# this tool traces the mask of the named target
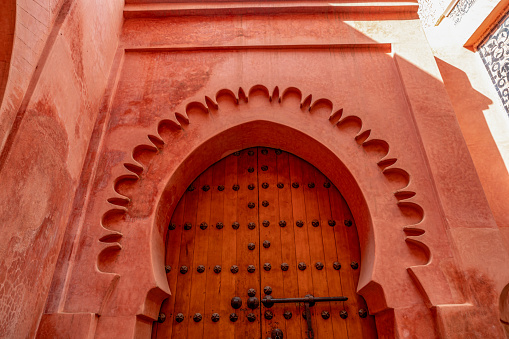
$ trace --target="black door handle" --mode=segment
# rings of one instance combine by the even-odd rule
[[[349,299],[343,296],[331,297],[315,297],[311,295],[307,295],[303,298],[272,298],[270,295],[266,295],[261,301],[264,306],[268,308],[272,307],[275,303],[296,303],[300,302],[304,303],[308,303],[310,307],[314,306],[316,302],[323,302],[342,301],[346,301]]]

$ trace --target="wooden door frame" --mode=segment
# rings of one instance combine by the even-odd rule
[[[431,310],[438,304],[454,303],[450,286],[439,265],[441,260],[448,259],[451,268],[456,269],[446,235],[434,234],[431,239],[424,229],[443,222],[429,173],[418,168],[425,165],[423,155],[405,151],[405,145],[398,145],[399,153],[390,146],[391,133],[365,128],[368,124],[352,112],[343,112],[340,106],[327,99],[312,100],[311,95],[305,96],[296,88],[288,88],[280,93],[277,87],[271,92],[260,84],[251,88],[246,96],[242,88],[236,93],[227,89],[217,91],[215,97],[188,103],[167,120],[159,121],[150,128],[137,130],[123,140],[130,150],[129,160],[110,169],[116,180],[100,194],[108,203],[98,207],[90,213],[102,216],[99,229],[89,232],[88,237],[99,241],[84,244],[84,252],[97,258],[93,267],[85,266],[73,272],[69,283],[75,285],[65,297],[67,309],[74,310],[85,303],[95,316],[85,313],[84,325],[98,337],[113,334],[124,337],[150,337],[152,322],[157,319],[161,303],[170,293],[164,269],[165,248],[164,241],[168,223],[181,196],[194,179],[210,166],[235,151],[256,146],[280,148],[309,162],[328,177],[345,198],[356,221],[361,253],[361,270],[357,290],[366,300],[370,313],[375,315],[379,337],[402,337],[410,309],[423,328],[435,328]],[[42,326],[49,322],[70,321],[63,319],[43,319]]]

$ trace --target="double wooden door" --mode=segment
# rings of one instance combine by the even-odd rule
[[[376,338],[376,331],[373,317],[368,314],[365,302],[356,292],[360,260],[359,244],[355,224],[348,207],[339,192],[322,173],[305,161],[289,153],[263,147],[236,152],[213,165],[197,178],[181,199],[173,214],[168,233],[166,247],[166,272],[172,296],[162,304],[160,321],[154,323],[153,338],[276,338],[282,334],[284,338]],[[320,297],[346,296],[349,300],[318,303],[309,308],[311,321],[307,321],[304,303],[283,303],[267,307],[260,301],[268,295],[274,298]]]

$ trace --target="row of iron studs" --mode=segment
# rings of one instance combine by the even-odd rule
[[[237,184],[235,184],[231,187],[234,191],[238,191],[241,187]],[[202,186],[202,190],[206,192],[211,189],[209,185]],[[331,188],[331,183],[327,181],[322,185],[326,188]],[[300,184],[297,182],[293,182],[292,187],[296,189],[300,187]],[[216,188],[220,191],[224,191],[226,186],[220,185]],[[270,185],[266,182],[262,183],[262,188],[267,189]],[[284,183],[279,182],[276,186],[280,189],[284,188]],[[308,185],[309,188],[315,188],[315,182],[309,182]],[[267,171],[269,166],[264,165],[260,167],[262,171]],[[255,186],[253,183],[247,186],[249,190],[254,190]],[[250,174],[254,172],[254,167],[248,167],[247,170]],[[194,191],[196,188],[192,185],[188,187],[188,191]],[[254,155],[254,151],[249,151],[248,154],[250,155]],[[267,154],[267,150],[262,150],[262,154]],[[276,154],[281,154],[281,150],[276,150]],[[241,152],[235,152],[234,155],[238,156]]]
[[[267,155],[268,154],[268,150],[266,149],[262,149],[261,152],[263,155]],[[282,151],[280,149],[276,149],[275,152],[276,155],[278,155],[282,154]],[[253,156],[254,155],[254,151],[251,150],[247,152],[249,156]],[[240,155],[240,151],[237,151],[233,153],[234,156],[238,156]]]
[[[179,270],[181,274],[186,274],[189,270],[188,266],[182,265]],[[239,272],[239,267],[236,265],[232,265],[230,269],[231,273],[235,274]],[[286,263],[282,263],[280,267],[282,271],[288,271],[290,265]],[[306,269],[307,267],[306,263],[300,262],[298,265],[298,269],[302,271]],[[355,270],[358,269],[359,265],[355,260],[350,263],[350,267]],[[255,265],[248,265],[247,271],[250,273],[254,273],[256,269]],[[324,264],[320,262],[315,263],[315,267],[317,270],[321,270],[324,268]],[[221,265],[216,265],[213,270],[217,274],[221,273],[222,269]],[[336,270],[340,270],[342,265],[338,262],[334,262],[332,267]],[[263,267],[265,271],[270,271],[272,267],[270,263],[264,263]],[[197,272],[201,273],[205,272],[205,266],[200,264],[197,268]],[[172,268],[168,264],[165,268],[166,273],[170,273]]]
[[[192,224],[187,221],[184,225],[184,230],[192,230]],[[311,223],[313,227],[317,227],[321,224],[317,219],[313,219]],[[248,229],[252,230],[256,228],[256,223],[252,222],[248,222]],[[235,231],[240,228],[240,224],[237,222],[232,222],[232,227]],[[297,220],[295,224],[298,227],[303,227],[305,222],[301,220]],[[205,222],[202,222],[199,227],[203,230],[207,229],[209,225]],[[284,220],[280,220],[278,225],[281,227],[286,227],[288,223]],[[344,220],[345,226],[349,227],[353,225],[352,220]],[[168,227],[169,230],[176,230],[176,223],[170,223]],[[332,227],[336,226],[336,220],[328,220],[328,225]],[[221,222],[216,223],[216,228],[220,229],[224,228],[224,224]],[[261,224],[265,227],[269,227],[270,223],[268,220],[264,220]],[[266,202],[264,201],[262,204]],[[248,203],[251,204],[255,203]]]
[[[175,317],[176,323],[181,323],[185,318],[184,313],[178,313]],[[203,318],[201,313],[195,313],[192,319],[196,322],[200,322]],[[211,319],[213,322],[217,322],[221,319],[219,313],[214,313],[211,315]],[[322,318],[326,320],[330,318],[331,316],[329,311],[324,310],[321,313]],[[361,309],[357,312],[361,318],[366,318],[368,314],[365,309]],[[247,314],[247,318],[249,322],[254,322],[256,319],[256,314],[252,313]],[[238,320],[238,316],[236,313],[232,313],[228,316],[231,322],[235,322]],[[272,319],[274,316],[271,311],[265,311],[264,318],[268,320]],[[348,312],[345,310],[340,310],[339,316],[344,319],[348,318]],[[291,311],[286,311],[283,315],[286,320],[290,320],[293,315]],[[158,322],[161,323],[165,321],[166,317],[164,313],[159,314]],[[305,313],[302,313],[303,318],[306,319]]]
[[[234,184],[231,188],[235,191],[239,191],[240,190],[240,186],[238,184]],[[210,186],[208,185],[204,185],[203,187],[202,185],[202,190],[206,192],[210,190]],[[269,187],[269,183],[265,182],[261,184],[263,189],[267,189]],[[225,190],[225,186],[224,185],[220,185],[216,188],[220,191],[224,191]],[[299,183],[295,182],[291,184],[293,188],[298,188],[300,187]],[[284,188],[284,183],[279,182],[276,186],[280,189]],[[331,186],[330,182],[326,182],[322,185],[326,188],[330,188]],[[311,182],[307,184],[309,188],[313,188],[315,187],[315,183]],[[249,190],[253,190],[255,189],[255,185],[253,184],[249,184],[248,187]],[[188,187],[188,191],[194,191],[196,188],[192,185]],[[249,166],[248,170],[251,174],[254,170],[254,168],[250,167]],[[262,170],[267,170],[267,166],[262,166]]]
[[[249,298],[247,304],[249,308],[254,310],[260,306],[259,300],[256,297],[256,290],[253,288],[248,288],[247,294]],[[233,297],[231,301],[231,307],[236,310],[242,307],[242,298],[238,297]],[[269,310],[264,311],[264,318],[269,320],[273,318],[274,314]],[[212,313],[211,318],[212,322],[217,322],[221,319],[219,313]],[[200,322],[203,318],[201,313],[195,313],[192,319],[196,322]],[[178,313],[175,318],[176,322],[179,323],[183,321],[185,317],[183,313]],[[368,314],[365,309],[361,309],[357,312],[361,318],[366,318]],[[269,286],[265,286],[263,290],[265,295],[272,295],[272,288]],[[325,310],[321,312],[322,318],[326,320],[329,319],[331,315],[328,311]],[[235,322],[239,319],[237,313],[230,313],[230,321]],[[292,312],[286,310],[283,315],[286,320],[292,319]],[[252,322],[256,320],[256,315],[250,312],[247,316],[248,321]],[[338,314],[342,319],[346,319],[348,316],[347,310],[343,310]],[[164,322],[166,317],[164,313],[159,314],[159,322]],[[306,315],[304,311],[302,315],[304,319],[306,319]]]
[[[248,307],[253,310],[259,307],[260,303],[256,297],[256,290],[253,288],[249,288],[247,292],[249,298],[247,304]],[[231,305],[233,309],[238,309],[242,307],[242,299],[239,297],[234,297],[231,301]],[[274,314],[270,310],[266,310],[264,314],[264,318],[269,320],[273,318]],[[179,323],[184,320],[184,313],[178,313],[174,319]],[[202,313],[195,313],[193,317],[193,321],[198,322],[202,320]],[[269,286],[264,286],[263,292],[267,295],[272,295],[272,288]],[[220,317],[219,313],[213,313],[211,316],[211,320],[215,322],[219,321]],[[367,311],[364,309],[360,309],[358,313],[361,318],[367,318]],[[239,319],[237,313],[230,313],[230,321],[235,322]],[[322,318],[326,320],[330,318],[330,313],[325,310],[321,312]],[[252,322],[256,320],[256,315],[250,312],[247,316],[248,321]],[[292,314],[289,310],[284,312],[283,317],[288,320],[292,318]],[[348,316],[347,310],[342,310],[339,314],[342,319],[346,319]],[[164,323],[165,316],[162,312],[159,317]],[[304,319],[306,319],[305,312],[302,313]]]

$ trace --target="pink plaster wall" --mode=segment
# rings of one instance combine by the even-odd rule
[[[4,100],[0,100],[0,149],[3,149],[25,94],[28,89],[30,81],[36,70],[44,48],[56,19],[64,1],[62,0],[15,0],[11,1],[5,1],[4,7],[9,2],[15,3],[15,23],[16,27],[13,35],[12,58],[7,66],[5,75],[9,77],[10,81],[6,83]]]
[[[467,72],[486,72],[480,63],[465,63],[462,70],[437,57],[437,63],[439,67],[461,128],[488,201],[504,240],[506,250],[509,251],[509,207],[509,177],[507,169],[486,121],[484,114],[493,104],[492,100],[473,90]]]
[[[0,20],[0,105],[5,91],[7,81],[14,37],[14,33],[16,9],[16,4],[15,0],[7,0],[0,3]]]
[[[495,271],[507,258],[500,237],[436,64],[416,18],[408,14],[374,15],[343,13],[332,15],[286,13],[268,16],[261,15],[201,17],[136,18],[125,20],[121,45],[127,50],[120,68],[118,85],[114,89],[111,114],[98,157],[98,170],[84,215],[85,220],[74,268],[70,274],[64,308],[66,312],[100,313],[98,332],[111,331],[112,318],[125,319],[141,311],[145,317],[155,318],[158,303],[152,299],[149,313],[143,304],[152,285],[152,275],[159,277],[161,253],[149,252],[161,244],[147,240],[163,228],[154,222],[155,206],[172,170],[200,144],[209,149],[200,157],[210,162],[205,165],[194,159],[195,176],[218,158],[210,159],[210,154],[254,145],[242,138],[255,139],[260,137],[252,129],[207,145],[208,138],[245,119],[267,114],[262,120],[276,121],[287,127],[298,123],[298,117],[264,108],[250,113],[235,106],[221,117],[204,100],[205,96],[222,101],[220,89],[227,88],[237,92],[241,86],[247,94],[252,85],[263,84],[271,94],[278,85],[281,91],[295,85],[303,92],[302,101],[309,94],[337,101],[345,115],[360,117],[363,130],[371,129],[372,136],[389,142],[390,156],[398,159],[395,166],[407,170],[411,179],[402,200],[420,207],[407,214],[414,223],[409,229],[384,207],[377,170],[355,176],[366,198],[384,226],[375,227],[374,233],[379,234],[376,257],[365,259],[377,262],[372,274],[389,300],[386,305],[368,303],[374,313],[391,307],[397,319],[397,333],[419,333],[420,337],[449,336],[457,333],[497,337],[502,331],[497,316],[497,297],[508,278],[509,272]],[[334,139],[335,131],[325,117],[321,123],[310,121],[294,127],[327,144],[352,172],[365,167],[356,152],[357,142]],[[180,120],[185,132],[180,140],[170,138],[158,157],[134,151],[136,146],[151,144],[146,135],[157,135],[159,119],[177,120],[174,111],[190,114],[190,126]],[[290,135],[287,141],[277,140],[272,146],[285,145],[332,177],[336,171],[305,155],[313,152],[310,145],[298,147]],[[186,181],[176,174],[174,193],[187,186],[194,175],[187,173]],[[209,106],[210,112],[184,108],[195,100]],[[143,171],[140,185],[121,181],[124,176],[136,177]],[[276,135],[279,131],[274,127],[255,131],[260,134]],[[261,97],[249,94],[248,106],[257,105]],[[127,216],[107,212],[111,209],[123,210],[127,205]],[[132,272],[133,259],[140,270]],[[345,44],[341,47],[327,47],[338,42]],[[436,310],[435,325],[430,309]],[[266,94],[263,103],[271,106]],[[162,284],[160,294],[166,291]]]
[[[390,141],[392,157],[398,158],[398,165],[412,170],[409,188],[417,197],[391,196],[394,210],[384,212],[392,221],[414,217],[418,229],[405,232],[403,222],[390,222],[391,232],[377,231],[387,252],[378,256],[377,282],[385,283],[401,334],[422,329],[430,338],[440,333],[446,336],[501,333],[497,323],[496,299],[506,282],[508,273],[500,270],[508,258],[478,178],[437,67],[415,16],[408,13],[392,14],[335,13],[331,15],[264,15],[129,19],[124,23],[120,44],[128,50],[125,57],[117,49],[122,21],[123,0],[18,0],[17,19],[9,79],[0,109],[0,218],[0,337],[15,338],[34,337],[43,309],[47,315],[42,319],[38,335],[42,338],[82,330],[91,337],[98,328],[105,337],[123,329],[130,335],[150,331],[150,321],[145,318],[142,328],[134,325],[147,291],[132,268],[132,259],[145,258],[139,265],[151,276],[150,247],[159,245],[140,242],[135,228],[109,237],[119,240],[124,247],[119,258],[97,268],[98,247],[111,245],[97,240],[107,232],[101,224],[117,176],[126,172],[123,162],[132,161],[132,148],[147,141],[147,131],[156,134],[158,120],[169,117],[193,100],[203,101],[205,95],[214,97],[220,88],[247,89],[261,83],[272,91],[276,87],[298,86],[303,93],[338,100],[346,114],[362,118],[362,128],[372,129],[372,137]],[[298,130],[305,130],[351,160],[351,167],[372,175],[358,178],[375,206],[389,201],[377,193],[377,185],[388,191],[394,190],[392,179],[377,181],[381,169],[354,162],[361,146],[349,137],[349,152],[325,133],[337,133],[324,114],[322,126],[304,117]],[[182,140],[183,147],[173,155],[178,159],[208,139],[203,136],[221,132],[225,125],[222,120],[208,121],[210,116],[197,118],[201,112],[193,112],[202,129]],[[156,179],[144,181],[159,192],[149,197],[142,186],[137,187],[148,201],[161,196],[168,179],[168,166],[179,166],[168,156],[162,173],[148,172]],[[397,208],[397,200],[408,199],[424,209],[424,219],[416,207],[408,216]],[[274,45],[339,44],[349,45],[338,48],[319,47],[278,50]],[[290,126],[298,122],[290,116],[280,116],[280,123]],[[469,98],[482,106],[485,98],[471,91]],[[155,199],[148,208],[147,220],[154,220]],[[312,151],[304,146],[293,151],[313,157]],[[255,91],[249,106],[263,102]],[[438,322],[433,325],[430,307],[435,307]],[[427,248],[433,255],[433,265],[423,265],[430,257]],[[158,232],[146,227],[144,238]],[[373,146],[364,155],[382,152]],[[233,136],[231,141],[242,145],[241,137]],[[150,304],[151,317],[159,305]],[[111,116],[105,114],[111,98]],[[118,286],[109,282],[121,276]],[[500,218],[503,208],[493,209]],[[211,51],[211,47],[221,47],[221,52]],[[483,332],[485,323],[494,325]],[[117,191],[112,197],[123,200]],[[188,182],[177,182],[183,189]],[[404,239],[416,241],[409,246]]]
[[[2,150],[0,161],[0,213],[2,224],[0,231],[0,337],[11,338],[33,337],[45,304],[82,167],[115,52],[122,20],[122,1],[100,0],[88,1],[18,0],[16,30],[9,79],[0,111],[0,134]]]

